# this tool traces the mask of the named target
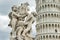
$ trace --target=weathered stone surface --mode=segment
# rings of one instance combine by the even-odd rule
[[[60,36],[59,38],[60,34],[60,17],[59,19],[60,15],[60,11],[59,6],[60,8],[59,3],[60,5],[59,1],[60,3],[60,0],[35,0],[36,2],[36,9],[38,16],[37,17],[37,21],[36,28],[37,34],[35,40],[60,40]],[[59,4],[57,4],[58,2]],[[57,8],[58,8],[58,9],[57,10]]]
[[[31,35],[32,25],[35,21],[35,18],[36,14],[33,14],[36,12],[32,12],[30,15],[28,12],[29,10],[28,5],[30,4],[26,3],[22,3],[20,7],[19,5],[18,8],[15,4],[12,8],[12,12],[9,13],[10,22],[9,25],[10,27],[11,25],[12,31],[10,34],[10,40],[33,40],[33,36]]]

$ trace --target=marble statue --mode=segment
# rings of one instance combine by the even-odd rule
[[[25,27],[27,24],[25,21],[25,19],[28,14],[27,10],[28,12],[28,8],[26,7],[28,7],[27,3],[22,3],[24,4],[20,4],[22,5],[18,7],[18,14],[21,16],[18,18],[17,25],[17,30],[15,30],[19,32],[16,32],[18,36],[20,36],[18,35],[22,36],[22,33],[25,28]],[[20,37],[17,38],[22,38]]]
[[[17,9],[18,9],[16,5],[15,4],[12,8],[12,13],[11,11],[9,15],[10,21],[9,26],[11,26],[12,30],[12,35],[10,36],[15,36],[15,29],[17,21],[17,19],[19,16],[17,13]]]
[[[33,36],[29,33],[32,33],[30,32],[32,28],[32,24],[35,22],[35,18],[37,14],[34,12],[30,12],[32,13],[28,15],[25,22],[29,23],[28,24],[27,27],[24,31],[22,35],[26,37],[24,38],[27,40],[33,40]]]
[[[20,16],[17,14],[17,8],[15,4],[12,8],[12,12],[10,12],[9,17],[11,19],[9,25],[10,26],[13,28],[16,26],[17,18],[18,17]]]
[[[9,25],[10,27],[11,25],[12,31],[10,34],[11,34],[11,39],[9,40],[33,40],[33,36],[31,34],[32,25],[35,21],[36,14],[37,13],[33,12],[30,14],[28,13],[29,9],[28,5],[29,7],[29,4],[27,2],[26,3],[22,3],[20,7],[19,5],[18,8],[15,4],[12,8],[12,12],[9,13],[10,22]],[[12,37],[13,35],[13,39]]]

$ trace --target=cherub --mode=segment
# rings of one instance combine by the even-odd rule
[[[12,12],[9,13],[9,18],[11,19],[9,25],[7,26],[11,26],[13,30],[15,30],[17,19],[19,16],[17,12],[17,8],[18,9],[16,5],[15,4],[12,8]]]
[[[24,30],[22,35],[25,36],[26,36],[26,35],[31,37],[32,38],[32,36],[30,36],[28,32],[30,32],[32,28],[32,25],[35,21],[35,17],[38,15],[34,12],[32,12],[32,13],[28,15],[25,22],[28,23],[27,28]]]

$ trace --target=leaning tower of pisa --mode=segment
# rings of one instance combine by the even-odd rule
[[[37,23],[36,28],[37,32],[36,39],[34,40],[60,40],[60,0],[36,0],[36,10],[38,15],[37,18]]]

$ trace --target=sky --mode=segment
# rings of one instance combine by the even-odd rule
[[[31,11],[35,11],[35,0],[0,0],[0,40],[9,40],[9,33],[11,32],[11,28],[9,26],[8,28],[9,19],[8,15],[11,10],[11,7],[14,5],[20,5],[21,3],[28,2],[30,6],[29,5],[30,9],[30,13]],[[32,34],[34,34],[35,36],[36,32],[35,28],[36,29],[35,27],[35,22],[32,27],[32,31],[33,29]],[[34,31],[35,31],[35,32],[34,33]]]

